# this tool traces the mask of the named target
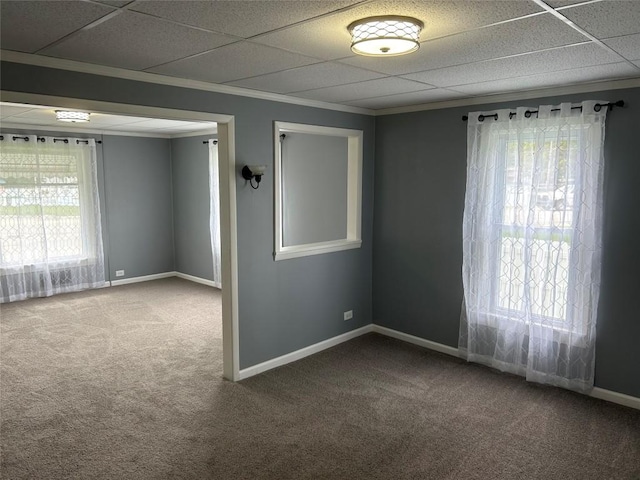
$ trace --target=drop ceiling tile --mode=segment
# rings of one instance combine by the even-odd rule
[[[155,128],[150,127],[134,123],[132,124],[120,125],[116,125],[105,127],[101,127],[100,129],[107,132],[116,132],[139,133],[145,133],[152,134],[161,132],[164,134],[170,133],[166,130]]]
[[[227,82],[320,62],[316,59],[248,42],[239,42],[234,44],[225,46],[195,57],[177,61],[148,70],[152,72],[218,83]]]
[[[134,136],[139,136],[155,138],[170,138],[171,132],[170,130],[162,129],[142,129],[138,130],[132,129],[127,130],[122,130],[114,131],[113,134],[117,135],[116,131],[117,132],[121,132],[124,134],[128,133],[131,134],[137,134]]]
[[[352,22],[361,18],[399,12],[403,15],[414,17],[424,21],[425,27],[421,35],[421,40],[449,35],[469,29],[542,11],[534,2],[512,1],[493,2],[458,0],[441,1],[409,0],[387,0],[368,3],[334,14],[275,32],[260,36],[254,39],[257,42],[329,60],[343,58],[352,55],[350,48],[350,36],[346,27]]]
[[[491,1],[445,0],[409,0],[378,0],[369,8],[374,9],[381,14],[387,14],[391,11],[397,12],[420,19],[424,24],[424,28],[421,34],[421,41],[454,34],[503,21],[519,18],[531,14],[543,12],[542,8],[530,1],[508,0],[495,2]]]
[[[588,32],[600,39],[610,37],[640,33],[640,1],[636,0],[616,0],[614,1],[605,1],[582,5],[577,6],[561,10],[560,13],[565,16]]]
[[[544,0],[548,5],[556,9],[560,9],[590,1],[602,1],[600,0]]]
[[[488,81],[555,71],[617,62],[621,59],[616,55],[593,43],[565,47],[500,59],[491,60],[475,63],[450,67],[405,75],[403,78],[428,83],[440,87],[444,87]]]
[[[61,38],[108,14],[115,10],[107,6],[87,2],[67,1],[15,1],[1,0],[0,5],[0,42],[2,49],[33,53]]]
[[[199,123],[197,122],[190,122],[180,126],[172,127],[170,130],[175,133],[191,131],[213,130],[217,128],[217,124],[214,122]]]
[[[640,72],[625,62],[574,69],[559,72],[555,72],[488,82],[458,86],[451,89],[471,95],[482,95],[507,92],[543,88],[564,85],[569,85],[621,78],[640,77]]]
[[[115,115],[96,113],[92,113],[90,117],[90,124],[102,127],[109,127],[113,126],[118,127],[124,125],[149,121],[150,119],[145,117],[141,117],[120,115]]]
[[[89,30],[83,31],[56,45],[43,51],[44,55],[76,60],[85,62],[139,70],[164,63],[231,43],[233,38],[182,26],[137,13],[125,11]]]
[[[257,43],[275,47],[327,60],[331,60],[346,57],[353,54],[350,48],[351,38],[346,28],[350,21],[351,15],[333,15],[257,37],[251,40]]]
[[[384,78],[344,85],[324,88],[291,94],[294,96],[316,100],[331,102],[342,102],[367,98],[428,89],[427,85],[398,78]]]
[[[25,119],[36,120],[44,122],[55,122],[57,121],[55,113],[55,109],[30,109],[14,115],[13,118],[15,120],[20,120]]]
[[[259,1],[245,0],[224,1],[198,1],[178,2],[156,1],[141,1],[132,6],[131,9],[187,24],[245,38],[276,29],[346,7],[361,0],[326,0],[320,1],[265,0]]]
[[[236,86],[284,94],[306,90],[333,86],[370,80],[383,77],[385,75],[345,65],[327,62],[293,69],[232,82],[229,83]]]
[[[36,119],[13,116],[15,117],[10,117],[1,121],[5,124],[15,124],[19,125],[23,124],[28,125],[51,126],[55,125],[57,121],[55,120],[48,121],[44,121]]]
[[[399,75],[485,60],[583,42],[587,39],[560,20],[548,13],[532,17],[425,42],[417,52],[404,56],[381,58],[354,56],[339,62],[384,73]]]
[[[628,60],[640,60],[640,34],[636,34],[634,35],[630,35],[607,39],[603,42]]]
[[[376,97],[346,102],[350,105],[364,108],[377,109],[415,105],[439,101],[451,100],[465,96],[461,93],[443,89],[432,89],[420,91],[386,96]]]
[[[33,110],[33,108],[19,106],[7,105],[0,105],[0,118],[6,118],[15,115],[28,112],[27,111]]]
[[[122,7],[133,2],[135,0],[94,0],[94,1],[116,7]]]
[[[176,127],[182,126],[185,122],[173,120],[159,119],[145,119],[147,120],[140,121],[123,123],[122,126],[129,128],[135,128],[136,130],[143,129],[168,129]]]

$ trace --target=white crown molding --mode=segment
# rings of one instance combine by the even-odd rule
[[[515,92],[481,96],[438,102],[400,107],[394,107],[374,111],[376,116],[390,115],[394,114],[461,107],[466,106],[488,104],[555,96],[605,91],[640,87],[640,77],[628,79],[612,80],[540,89],[519,91]]]
[[[171,134],[169,138],[179,138],[192,137],[208,135],[217,135],[218,131],[217,132],[217,128],[209,128],[211,129],[202,130],[191,132]]]
[[[67,127],[60,128],[54,125],[53,126],[15,123],[8,123],[0,121],[0,128],[4,130],[12,129],[21,130],[48,131],[66,133],[102,135],[122,136],[169,139],[178,137],[178,135],[163,134],[150,132],[133,132],[110,130],[90,129]]]
[[[0,59],[3,61],[84,73],[123,79],[212,92],[231,95],[255,98],[265,100],[298,105],[365,115],[374,115],[374,111],[369,109],[307,99],[243,88],[175,77],[152,73],[136,71],[57,58],[5,50],[0,50]]]
[[[640,77],[628,79],[610,80],[572,85],[479,96],[400,107],[394,107],[376,110],[313,100],[219,84],[181,78],[152,73],[136,71],[57,58],[0,49],[0,59],[4,61],[97,75],[130,80],[178,87],[253,98],[350,113],[378,116],[461,107],[466,106],[505,102],[545,97],[640,87]]]

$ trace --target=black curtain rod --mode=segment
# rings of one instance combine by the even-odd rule
[[[623,99],[618,101],[603,104],[597,103],[594,106],[594,111],[599,112],[603,107],[607,107],[612,110],[615,106],[620,107],[624,107],[624,103]],[[493,117],[496,120],[498,120],[498,113],[494,113],[496,114],[479,115],[478,119],[481,123],[487,118]],[[525,118],[530,118],[532,114],[537,114],[539,110],[529,110],[525,111]],[[517,114],[514,112],[509,112],[509,119],[513,118]],[[467,121],[469,116],[465,115],[461,117],[463,121]],[[582,106],[575,106],[570,109],[578,109],[582,110]],[[561,108],[555,108],[550,111],[559,111]]]
[[[16,140],[20,139],[26,142],[30,141],[28,136],[12,136],[12,140]],[[54,143],[61,142],[68,143],[69,139],[63,138],[53,138]],[[89,143],[89,140],[80,140],[76,139],[76,144],[84,143],[87,144]],[[37,141],[45,142],[45,137],[37,137]],[[95,144],[102,144],[102,140],[95,140]],[[0,135],[0,141],[4,141],[4,135]]]
[[[218,140],[213,140],[213,144],[216,145],[218,144]],[[208,144],[209,142],[209,140],[206,140],[201,143],[205,144]]]

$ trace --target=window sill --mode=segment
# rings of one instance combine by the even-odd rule
[[[337,241],[325,242],[287,247],[282,247],[274,253],[274,260],[277,261],[313,255],[316,255],[352,249],[361,248],[362,240],[339,240]]]

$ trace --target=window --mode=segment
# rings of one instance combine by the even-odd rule
[[[97,164],[94,140],[13,135],[9,134],[0,143],[0,284],[3,301],[8,301],[104,285],[104,267],[97,183]]]
[[[606,109],[594,109],[596,102],[584,102],[580,105],[540,106],[535,117],[521,107],[515,113],[505,110],[486,116],[478,112],[469,115],[467,146],[467,186],[463,224],[463,267],[464,305],[461,318],[459,349],[468,360],[526,376],[530,380],[581,390],[589,389],[593,384],[597,306],[599,296],[603,177],[603,149]]]
[[[569,324],[567,320],[570,285],[573,278],[570,274],[570,261],[575,215],[580,204],[575,202],[576,183],[580,137],[585,133],[581,126],[569,126],[562,129],[557,126],[546,129],[542,134],[534,135],[533,128],[515,138],[507,132],[496,132],[500,164],[496,167],[495,196],[501,203],[493,222],[494,236],[501,239],[491,263],[494,270],[493,310],[496,314],[546,323],[561,328]],[[531,235],[531,241],[527,246],[525,241],[527,228]],[[525,293],[525,284],[529,285]]]
[[[279,260],[356,248],[361,247],[361,213],[362,151],[363,131],[279,122],[275,122],[275,246],[274,259]]]

